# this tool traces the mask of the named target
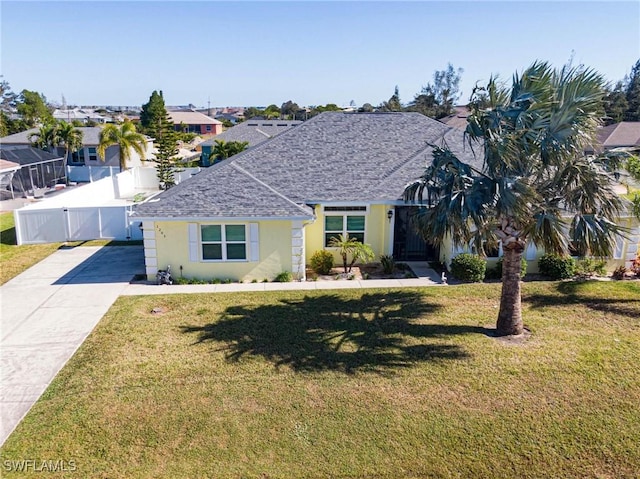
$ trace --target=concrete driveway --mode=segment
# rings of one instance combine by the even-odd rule
[[[4,442],[67,361],[71,357],[128,284],[135,274],[144,273],[144,255],[142,246],[125,246],[121,247],[78,247],[58,250],[50,256],[0,287],[0,446]]]

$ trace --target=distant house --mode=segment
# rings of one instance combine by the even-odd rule
[[[15,191],[31,196],[43,196],[46,191],[55,189],[56,185],[66,183],[66,172],[63,155],[49,152],[28,146],[13,147],[7,148],[3,143],[0,147],[0,160],[5,165],[10,162],[18,165],[18,169],[12,167],[14,172],[10,177],[10,181],[5,181],[7,176],[3,174],[2,189],[11,191],[12,196]]]
[[[616,148],[626,147],[627,148],[640,148],[640,122],[621,122],[603,127],[599,130],[597,137],[598,143],[601,149],[604,151]]]
[[[102,162],[97,153],[97,149],[99,142],[101,127],[78,127],[77,129],[83,133],[83,145],[78,151],[70,153],[68,160],[69,166],[108,166],[120,168],[120,147],[115,145],[107,148],[105,154],[105,160]],[[0,138],[0,143],[3,149],[12,149],[26,147],[32,146],[31,136],[39,130],[34,128],[29,130]],[[141,158],[132,150],[128,164],[128,167],[141,166]],[[56,150],[57,155],[64,155],[65,149],[59,146]],[[146,149],[149,150],[150,144]]]
[[[209,158],[216,140],[244,142],[248,142],[250,148],[267,141],[275,136],[288,130],[302,123],[301,121],[279,120],[263,120],[251,119],[236,125],[211,139],[199,144],[202,150],[201,163],[204,166],[210,166]]]
[[[90,122],[99,123],[105,123],[109,121],[108,118],[90,109],[72,108],[74,109],[56,109],[53,113],[53,118],[57,120],[69,122],[70,123],[74,121],[79,121],[86,124]]]
[[[180,131],[199,134],[197,135],[216,135],[222,133],[222,122],[216,120],[196,111],[169,111],[168,114],[173,124],[176,131]]]

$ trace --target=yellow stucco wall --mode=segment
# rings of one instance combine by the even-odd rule
[[[292,270],[292,254],[291,221],[258,221],[259,235],[259,262],[248,261],[206,262],[200,261],[194,262],[190,261],[189,250],[188,222],[155,222],[154,226],[158,266],[162,270],[170,263],[174,277],[180,277],[180,266],[182,265],[182,275],[186,278],[213,279],[230,279],[235,281],[272,280],[279,272]],[[197,224],[250,224],[242,222],[236,223],[232,222],[220,223],[203,222]],[[247,226],[247,236],[249,231]]]
[[[390,237],[390,230],[393,219],[390,222],[387,216],[387,211],[391,208],[387,205],[370,205],[367,212],[331,212],[328,214],[346,215],[365,215],[365,242],[371,246],[376,256],[373,262],[378,262],[381,254],[391,254]],[[322,205],[317,205],[315,208],[316,219],[314,223],[308,224],[305,228],[305,235],[306,261],[309,265],[310,258],[316,251],[324,249],[324,235],[325,215]],[[341,264],[342,260],[334,248],[325,248],[334,254],[334,260],[336,265]]]

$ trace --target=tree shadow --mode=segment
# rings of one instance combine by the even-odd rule
[[[640,297],[636,299],[596,297],[582,291],[589,282],[577,282],[562,282],[557,284],[556,288],[559,294],[537,294],[528,296],[522,300],[530,304],[534,308],[540,308],[562,304],[580,304],[592,310],[604,312],[628,317],[634,319],[640,318]]]
[[[426,302],[425,298],[416,292],[406,291],[391,291],[383,293],[368,293],[359,298],[351,299],[336,295],[306,296],[298,300],[281,300],[278,304],[260,305],[238,305],[227,308],[219,321],[202,326],[181,326],[182,333],[197,334],[196,344],[208,342],[224,344],[215,350],[225,351],[228,360],[236,361],[246,356],[259,356],[273,363],[276,367],[287,366],[296,371],[340,371],[351,374],[361,370],[380,372],[409,367],[419,361],[458,359],[469,357],[458,345],[442,343],[438,338],[462,334],[487,333],[484,328],[433,324],[423,324],[417,321],[437,312],[440,306]]]
[[[0,243],[4,245],[8,245],[13,246],[17,245],[16,232],[15,226],[4,230],[0,231]]]

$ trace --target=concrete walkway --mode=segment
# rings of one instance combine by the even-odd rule
[[[50,256],[0,287],[0,446],[44,391],[55,376],[77,349],[117,298],[128,286],[134,274],[144,271],[143,247],[128,246],[124,247],[79,247],[59,250]]]
[[[118,247],[80,247],[58,250],[47,258],[0,287],[0,446],[4,442],[115,301],[119,295],[136,295],[288,290],[317,290],[432,286],[440,284],[440,277],[424,263],[409,264],[419,278],[399,279],[273,283],[262,283],[159,286],[155,284],[129,284],[134,275],[145,271],[142,246]]]

